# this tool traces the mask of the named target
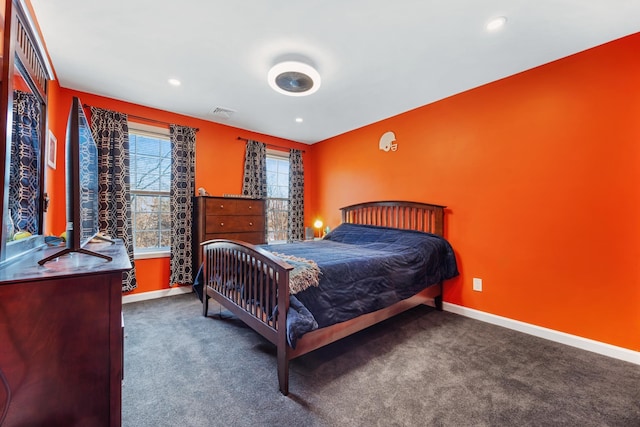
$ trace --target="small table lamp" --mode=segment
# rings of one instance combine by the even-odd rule
[[[314,226],[317,230],[318,228],[318,237],[321,237],[321,230],[323,226],[323,222],[319,219],[318,219],[314,222]]]

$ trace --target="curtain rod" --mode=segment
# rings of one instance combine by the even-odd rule
[[[127,114],[127,117],[144,121],[149,122],[160,124],[167,126],[167,127],[171,125],[172,123],[167,122],[143,117],[129,114]],[[84,109],[85,108],[90,108],[91,106],[87,104],[83,104]],[[200,128],[195,128],[195,131],[198,132]]]
[[[291,147],[277,146],[279,145],[265,143],[265,146],[273,148],[277,148],[289,150],[290,148]],[[242,140],[246,142],[250,141],[247,138],[237,137],[237,140]],[[298,150],[300,151],[305,154],[305,150]]]

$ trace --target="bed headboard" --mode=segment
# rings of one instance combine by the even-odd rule
[[[445,206],[416,202],[396,201],[378,201],[376,202],[367,202],[353,205],[341,208],[343,223],[384,226],[394,228],[414,230],[432,233],[442,236],[444,225],[444,210]]]

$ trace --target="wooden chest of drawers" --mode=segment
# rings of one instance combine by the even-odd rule
[[[1,426],[97,426],[112,427],[121,425],[121,403],[124,360],[123,356],[122,273],[132,267],[122,241],[114,245],[107,243],[89,243],[85,248],[113,258],[110,262],[80,253],[63,256],[42,266],[38,266],[38,261],[59,251],[59,246],[32,251],[0,269],[0,366],[7,380],[6,389],[0,383],[0,419],[4,408],[7,416]]]
[[[198,269],[201,263],[201,250],[200,243],[208,240],[217,238],[238,240],[254,244],[262,244],[266,242],[265,218],[265,200],[226,197],[198,196],[194,198],[193,245],[194,272]]]

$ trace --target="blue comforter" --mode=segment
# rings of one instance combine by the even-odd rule
[[[319,286],[306,289],[292,297],[292,307],[295,311],[290,310],[288,325],[290,345],[295,346],[295,342],[301,335],[317,325],[323,327],[348,320],[385,307],[412,296],[427,287],[458,275],[456,260],[452,247],[444,238],[433,234],[382,227],[350,224],[341,224],[322,240],[276,245],[263,245],[266,250],[316,261],[321,271]]]

